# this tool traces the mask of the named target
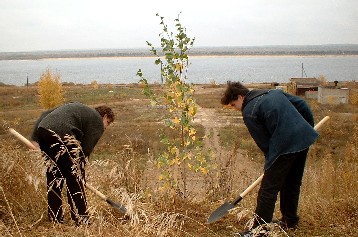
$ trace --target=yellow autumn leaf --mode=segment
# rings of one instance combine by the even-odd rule
[[[159,180],[164,180],[165,178],[166,177],[162,174],[159,175]]]
[[[170,152],[173,154],[176,154],[178,150],[179,149],[175,146],[173,147],[172,147]]]
[[[176,63],[175,68],[175,70],[181,73],[183,68],[182,64],[180,63]]]
[[[189,131],[189,136],[195,135],[196,134],[196,130],[193,128],[192,127]]]
[[[196,108],[194,106],[190,106],[188,110],[188,112],[190,116],[194,116],[196,113]]]
[[[180,120],[178,117],[175,117],[173,120],[174,125],[175,124],[179,124]]]
[[[206,168],[202,167],[200,169],[203,174],[207,174],[208,172],[208,170]]]

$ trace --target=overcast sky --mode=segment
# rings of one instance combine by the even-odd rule
[[[150,41],[158,47],[159,34],[162,30],[156,13],[164,17],[164,21],[171,28],[174,24],[174,20],[181,11],[180,21],[187,29],[188,36],[196,38],[194,46],[237,46],[331,44],[358,44],[358,0],[218,0],[181,0],[175,1],[163,0],[18,0],[0,0],[0,52],[11,52],[41,50],[83,49],[128,48],[147,48],[146,41]]]

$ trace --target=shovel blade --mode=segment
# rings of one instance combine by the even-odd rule
[[[228,212],[229,210],[234,208],[235,206],[232,204],[228,202],[226,202],[223,204],[213,212],[212,213],[209,217],[207,223],[209,224],[214,222],[228,214]]]
[[[107,197],[106,202],[109,204],[114,208],[118,210],[120,213],[125,214],[126,214],[127,211],[125,207],[121,204],[117,203],[112,200],[108,198]]]

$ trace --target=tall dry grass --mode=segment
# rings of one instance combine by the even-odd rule
[[[106,103],[113,108],[118,117],[115,123],[109,127],[95,149],[87,168],[87,182],[112,199],[125,205],[129,211],[127,216],[122,215],[91,192],[87,191],[92,225],[88,226],[76,227],[69,217],[69,207],[65,206],[65,225],[53,224],[47,221],[47,203],[43,160],[38,153],[29,151],[6,131],[7,126],[13,127],[25,136],[29,136],[33,123],[41,111],[35,100],[28,99],[22,88],[8,89],[6,104],[1,104],[0,153],[0,236],[232,236],[251,224],[255,207],[257,188],[251,193],[230,213],[224,218],[210,225],[206,224],[207,216],[226,200],[232,200],[262,173],[262,158],[242,125],[235,112],[222,109],[218,101],[220,88],[205,88],[196,95],[201,107],[215,108],[215,116],[223,116],[236,125],[219,130],[221,146],[216,149],[216,155],[212,161],[215,168],[206,176],[189,173],[189,196],[185,199],[162,191],[155,162],[156,152],[163,148],[158,139],[162,116],[159,108],[149,107],[149,102],[143,99],[139,88],[133,87],[112,87],[110,94],[107,87],[97,90],[88,88],[82,93],[82,88],[72,87],[66,91],[67,98],[76,99],[88,104]],[[304,177],[299,210],[301,219],[300,226],[296,231],[285,231],[271,225],[269,236],[358,236],[357,230],[358,196],[357,190],[358,124],[357,110],[349,105],[345,106],[323,106],[309,100],[317,121],[327,115],[331,116],[331,120],[321,128],[319,140],[311,147]],[[25,96],[18,103],[14,97],[21,95]],[[275,217],[280,217],[277,205]],[[233,140],[239,136],[239,142]]]
[[[87,190],[91,225],[78,227],[70,220],[69,207],[65,203],[65,224],[51,224],[47,219],[47,209],[46,192],[43,161],[41,156],[38,152],[28,151],[19,145],[14,145],[10,142],[3,141],[0,147],[1,156],[0,197],[0,232],[2,236],[126,236],[181,236],[185,235],[184,222],[191,222],[200,223],[184,214],[170,210],[169,206],[173,204],[173,200],[166,200],[164,196],[154,196],[155,192],[150,193],[140,187],[141,173],[138,169],[137,163],[133,158],[140,158],[140,154],[128,155],[127,151],[117,154],[117,158],[123,159],[121,164],[112,160],[93,161],[88,168],[89,177],[87,181],[114,200],[125,205],[128,213],[124,216],[92,193]],[[210,230],[201,224],[204,229]]]

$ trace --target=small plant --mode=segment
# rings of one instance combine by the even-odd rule
[[[46,109],[50,109],[55,107],[63,103],[64,101],[64,95],[60,77],[60,74],[52,74],[49,68],[41,75],[38,85],[38,90],[40,97],[40,103],[42,107]]]
[[[98,89],[99,87],[99,86],[96,80],[93,80],[91,83],[92,88],[94,89]]]
[[[150,98],[153,104],[162,103],[169,111],[169,115],[165,120],[165,125],[171,129],[174,133],[174,138],[169,138],[165,135],[162,135],[161,142],[166,145],[167,150],[160,155],[157,160],[157,164],[162,170],[160,179],[164,181],[164,188],[168,188],[176,190],[186,197],[187,169],[206,174],[209,170],[208,163],[208,156],[204,155],[202,151],[202,145],[200,141],[196,136],[197,131],[193,126],[193,121],[197,111],[197,105],[193,97],[194,89],[192,85],[187,82],[188,70],[189,62],[188,53],[194,43],[194,39],[189,38],[186,33],[186,29],[180,24],[179,17],[175,20],[176,34],[169,32],[168,27],[164,22],[162,17],[160,17],[163,33],[160,34],[163,57],[160,56],[156,48],[149,42],[146,43],[151,47],[151,52],[158,58],[154,61],[156,65],[161,65],[161,76],[165,79],[162,95],[157,95],[150,87],[147,80],[143,76],[141,69],[138,70],[137,75],[141,78],[140,82],[144,87],[144,94]],[[182,182],[182,188],[179,183],[180,179]]]
[[[319,81],[320,85],[327,86],[328,84],[328,82],[325,76],[323,75],[318,75],[320,76],[316,79]]]

